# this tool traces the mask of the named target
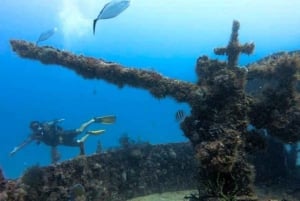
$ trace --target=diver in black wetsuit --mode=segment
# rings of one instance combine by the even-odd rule
[[[75,147],[80,147],[80,154],[83,155],[84,153],[84,143],[87,138],[91,135],[97,135],[101,134],[105,132],[105,130],[90,130],[86,132],[84,136],[77,140],[76,137],[84,131],[87,127],[93,123],[111,124],[115,122],[116,118],[114,115],[109,115],[111,116],[96,117],[82,124],[78,129],[69,130],[65,130],[57,124],[65,119],[60,119],[42,123],[38,121],[32,121],[30,124],[30,128],[32,132],[26,140],[21,144],[13,149],[10,153],[11,156],[21,149],[25,146],[33,141],[37,141],[37,144],[43,143],[47,145],[52,147],[52,157],[53,162],[57,162],[53,159],[56,158],[53,154],[57,153],[55,150],[58,145],[70,146]]]

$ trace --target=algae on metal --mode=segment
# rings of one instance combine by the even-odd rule
[[[238,64],[239,53],[244,53],[248,55],[253,53],[254,49],[255,46],[253,42],[251,43],[247,43],[243,45],[240,44],[238,38],[238,32],[240,27],[240,23],[234,19],[232,27],[232,31],[229,43],[228,43],[227,47],[223,48],[216,48],[214,49],[214,53],[218,55],[227,55],[228,59],[228,66],[233,67],[237,66]]]

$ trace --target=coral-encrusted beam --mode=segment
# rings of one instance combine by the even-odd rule
[[[45,64],[56,64],[73,70],[85,78],[92,79],[102,79],[119,86],[129,85],[134,87],[146,89],[152,93],[155,97],[160,98],[170,96],[181,102],[193,103],[195,101],[199,101],[205,96],[205,90],[196,85],[190,83],[168,78],[163,76],[160,74],[153,71],[131,68],[127,68],[119,64],[81,55],[76,55],[66,51],[62,51],[48,46],[41,47],[29,42],[21,40],[11,40],[10,42],[13,49],[16,53],[22,57],[31,59],[38,60]]]
[[[234,20],[233,23],[231,37],[228,45],[224,48],[215,48],[214,50],[215,54],[220,55],[227,55],[228,57],[228,65],[229,67],[233,67],[238,65],[238,59],[240,54],[243,53],[248,55],[253,53],[255,45],[253,44],[255,43],[247,43],[243,45],[240,44],[238,38],[238,31],[240,27],[240,23],[238,21]]]

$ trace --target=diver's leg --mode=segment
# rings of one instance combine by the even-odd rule
[[[85,139],[83,139],[84,137],[79,140],[75,140],[74,138],[64,138],[64,143],[63,141],[62,145],[72,147],[79,147],[80,149],[80,155],[84,155],[85,154],[84,147],[84,142],[88,136],[86,136]]]
[[[93,123],[94,123],[111,124],[115,122],[116,120],[116,116],[114,115],[109,115],[107,116],[95,117],[84,123],[77,129],[75,130],[78,132],[83,132],[87,127]]]
[[[51,149],[51,160],[53,164],[57,163],[60,159],[60,153],[58,151],[56,146],[52,146]]]
[[[76,145],[74,146],[79,146],[80,148],[80,155],[84,155],[85,153],[84,148],[84,144],[87,139],[90,135],[97,135],[101,134],[105,132],[105,130],[95,130],[93,131],[87,131],[85,135],[81,138],[72,144],[73,146]]]
[[[105,130],[94,130],[92,131],[87,131],[85,135],[81,138],[77,140],[76,139],[75,137],[79,134],[78,132],[66,131],[63,136],[62,134],[60,137],[61,141],[60,144],[63,145],[72,147],[76,147],[75,146],[80,148],[80,155],[84,155],[85,151],[84,150],[84,143],[90,135],[97,135],[101,134],[105,132]]]
[[[78,140],[77,139],[77,143],[80,143],[78,144],[83,143],[84,143],[90,135],[91,134],[87,134],[85,135],[81,138]]]
[[[80,133],[84,131],[88,126],[95,122],[95,120],[93,117],[92,119],[84,123],[77,129],[75,130]]]
[[[77,143],[84,143],[90,135],[99,135],[105,132],[105,130],[90,130],[92,131],[87,131],[85,135],[81,138],[78,140],[77,139]]]
[[[80,151],[80,155],[85,155],[84,144],[85,143],[81,142],[79,144]]]

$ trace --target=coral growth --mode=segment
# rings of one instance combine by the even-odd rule
[[[47,201],[68,200],[98,200],[107,201],[111,200],[122,201],[137,196],[168,191],[189,189],[196,185],[193,172],[196,168],[194,161],[192,147],[186,143],[181,144],[155,145],[139,146],[135,144],[129,147],[90,156],[81,156],[72,160],[46,167],[33,166],[27,170],[19,182],[10,181],[12,185],[9,189],[7,185],[4,192],[9,199],[2,200],[17,201],[25,200],[38,201],[43,200]],[[26,194],[21,194],[21,192],[26,192]]]
[[[227,48],[216,48],[214,53],[228,55],[228,63],[210,59],[205,55],[197,59],[196,72],[199,78],[197,84],[189,83],[165,77],[156,72],[124,67],[118,64],[79,55],[79,56],[50,47],[39,47],[25,41],[11,40],[12,47],[21,57],[39,60],[45,64],[57,64],[75,71],[85,78],[94,79],[102,79],[121,87],[125,85],[146,89],[157,98],[171,96],[179,102],[187,102],[192,106],[191,116],[187,117],[181,125],[185,135],[191,142],[196,152],[196,158],[199,163],[198,173],[204,186],[206,196],[212,196],[223,199],[255,200],[252,186],[254,178],[254,171],[246,156],[256,150],[264,147],[264,140],[259,136],[259,132],[248,132],[247,127],[250,123],[258,129],[266,130],[270,136],[275,136],[284,141],[294,143],[300,139],[299,127],[300,123],[299,93],[300,89],[300,52],[284,55],[278,54],[253,64],[246,69],[237,68],[239,53],[252,54],[255,44],[240,45],[238,38],[239,22],[234,21],[230,40]],[[169,182],[168,177],[174,177],[180,173],[170,167],[169,172],[163,167],[168,166],[173,162],[166,159],[158,162],[170,153],[178,163],[178,154],[171,151],[147,154],[141,152],[141,147],[130,147],[130,142],[124,138],[123,145],[129,150],[121,156],[110,153],[105,161],[96,159],[92,164],[81,157],[73,163],[47,169],[48,194],[44,191],[39,193],[51,197],[67,198],[68,187],[81,183],[91,197],[103,200],[114,199],[117,193],[133,196],[147,193],[147,189],[154,189],[164,191],[170,185],[174,184]],[[145,167],[152,170],[156,167],[157,171],[151,174],[140,167]],[[139,165],[139,169],[131,168],[132,164]],[[112,160],[123,161],[117,166],[112,166],[118,162]],[[147,161],[154,158],[157,162],[151,163]],[[53,192],[60,191],[59,196]],[[142,147],[147,150],[148,146]]]
[[[85,57],[81,55],[78,56],[68,52],[49,47],[40,47],[28,42],[19,40],[11,40],[10,42],[14,50],[21,56],[25,58],[29,58],[39,60],[45,64],[55,64],[63,66],[73,70],[85,78],[92,79],[102,79],[119,87],[123,87],[124,85],[128,85],[134,87],[146,89],[156,98],[163,98],[170,95],[180,102],[190,102],[196,99],[201,99],[203,94],[204,94],[203,89],[190,83],[165,77],[160,74],[153,71],[130,68],[126,68],[117,63],[107,62],[103,60],[89,57]]]
[[[25,191],[23,187],[22,189],[22,184],[19,180],[15,181],[11,180],[6,180],[3,175],[1,168],[0,171],[0,201],[24,201],[26,200],[25,197],[27,194],[26,189]]]
[[[259,66],[253,65],[249,68],[248,79],[248,85],[246,90],[249,92],[254,99],[253,103],[249,112],[249,116],[253,125],[258,128],[266,128],[269,132],[269,134],[277,137],[287,143],[293,143],[300,140],[300,95],[297,87],[300,81],[300,60],[299,56],[293,55],[283,55],[281,56],[277,55],[276,61],[268,62],[264,63]]]
[[[2,170],[1,168],[0,171],[0,192],[2,192],[5,188],[5,186],[7,182],[4,177]]]
[[[251,186],[254,181],[253,168],[247,161],[245,155],[245,138],[246,128],[248,124],[247,117],[247,107],[249,103],[244,91],[246,76],[246,71],[236,67],[229,67],[226,63],[215,60],[210,60],[205,56],[198,58],[196,70],[199,79],[198,84],[206,89],[206,101],[196,104],[192,106],[192,115],[186,118],[181,127],[186,135],[195,146],[196,153],[196,157],[200,164],[199,169],[199,175],[204,182],[201,187],[201,191],[205,190],[207,195],[219,197],[228,197],[243,196],[247,195],[249,200],[253,199],[253,190]]]
[[[247,43],[243,45],[240,44],[238,38],[238,31],[240,27],[240,23],[239,22],[235,20],[233,23],[231,37],[229,43],[226,48],[215,48],[214,50],[215,54],[220,55],[227,55],[228,57],[228,66],[232,67],[237,66],[240,53],[251,54],[252,54],[255,46],[254,43]]]
[[[44,173],[42,168],[39,167],[39,165],[35,165],[33,166],[28,168],[23,175],[22,178],[21,177],[23,183],[35,189],[38,188],[40,188],[44,185],[43,176]]]

